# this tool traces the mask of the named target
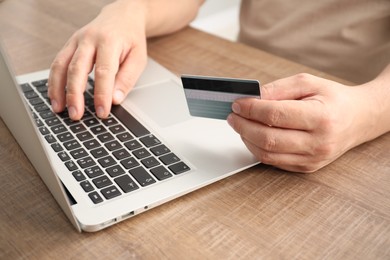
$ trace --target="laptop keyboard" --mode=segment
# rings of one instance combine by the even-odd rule
[[[93,98],[93,90],[89,89],[84,95],[85,99],[85,111],[83,117],[80,121],[74,121],[70,119],[67,111],[57,114],[51,112],[48,95],[47,80],[45,79],[20,85],[33,113],[33,117],[40,132],[82,188],[86,192],[93,203],[97,204],[159,182],[190,170],[188,166],[166,146],[121,106],[113,106],[109,117],[105,119],[98,119],[95,114]],[[94,86],[93,80],[89,78],[89,85]]]

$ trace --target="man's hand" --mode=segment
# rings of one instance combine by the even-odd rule
[[[84,101],[83,94],[86,87],[88,74],[94,69],[95,79],[94,101],[96,112],[99,117],[104,118],[108,116],[112,104],[119,104],[132,88],[146,65],[147,58],[145,28],[143,9],[138,7],[136,12],[130,13],[130,5],[123,5],[120,1],[105,7],[97,18],[76,32],[57,55],[51,66],[49,81],[49,95],[54,112],[60,112],[67,106],[71,119],[78,120],[82,117],[84,110]]]
[[[307,74],[301,74],[275,81],[262,87],[262,99],[239,99],[232,106],[233,112],[228,118],[228,122],[241,137],[248,149],[263,163],[273,165],[282,169],[298,172],[313,172],[328,164],[336,159],[348,150],[375,137],[370,130],[375,128],[376,118],[372,112],[375,102],[367,93],[371,93],[368,86],[350,87],[344,85]]]

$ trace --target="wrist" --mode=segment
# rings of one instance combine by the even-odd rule
[[[368,118],[366,120],[367,124],[366,125],[369,129],[367,132],[366,141],[374,139],[390,131],[390,64],[378,77],[371,81],[362,85],[357,87],[357,88],[361,89],[362,96],[360,98],[364,99],[367,105],[362,108],[366,110]]]

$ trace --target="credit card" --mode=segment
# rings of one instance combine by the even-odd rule
[[[231,107],[235,99],[242,98],[253,97],[260,98],[260,84],[258,80],[231,78],[212,77],[206,76],[182,75],[181,78],[189,110],[192,116],[219,119],[226,119],[228,115],[232,112]]]

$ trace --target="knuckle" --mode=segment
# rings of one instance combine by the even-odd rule
[[[307,73],[300,73],[296,75],[296,79],[301,82],[306,82],[311,80],[313,76],[311,74]]]
[[[283,116],[283,114],[282,110],[275,108],[269,111],[268,118],[267,117],[268,124],[274,126],[279,125],[280,122]],[[282,107],[281,107],[282,109],[284,108]]]
[[[276,140],[274,136],[272,135],[268,135],[264,137],[263,142],[263,149],[267,151],[274,151],[274,150],[276,146]]]

